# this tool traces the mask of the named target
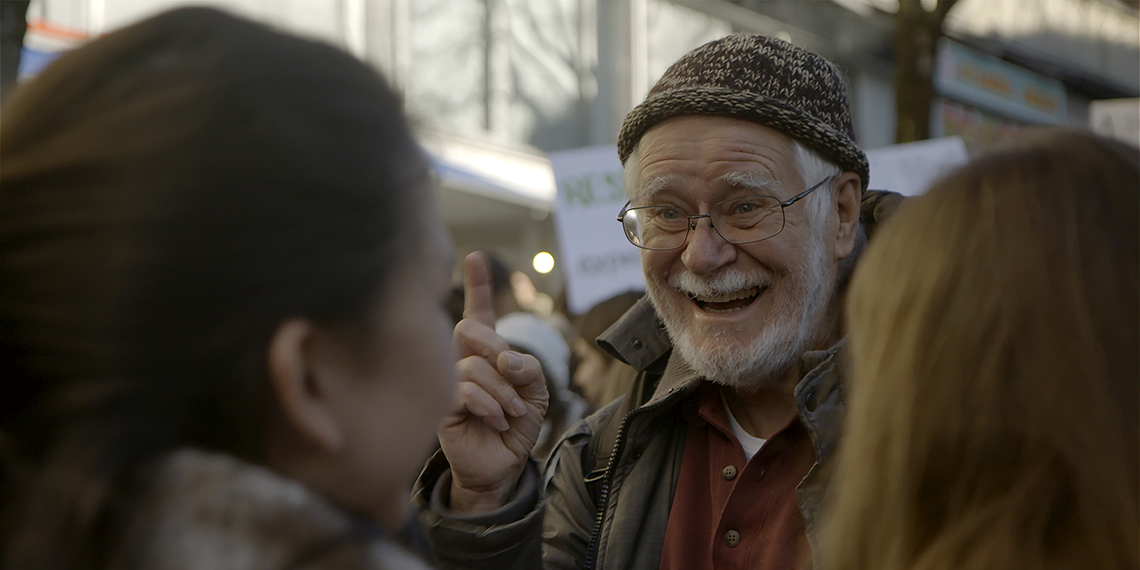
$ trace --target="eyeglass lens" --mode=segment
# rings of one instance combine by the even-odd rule
[[[784,222],[783,209],[777,199],[765,195],[722,201],[710,209],[711,222],[716,231],[727,241],[734,243],[746,243],[766,239],[777,234],[782,230]],[[628,209],[624,215],[623,225],[626,236],[633,245],[648,249],[662,250],[675,249],[683,245],[693,221],[685,210],[670,206],[648,206]]]

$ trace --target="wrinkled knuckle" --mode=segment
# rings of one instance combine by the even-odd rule
[[[503,416],[503,411],[497,401],[485,393],[478,399],[478,412],[481,417],[495,418]]]
[[[516,397],[516,393],[512,386],[504,382],[500,382],[494,388],[494,392],[497,400],[505,402],[510,400]]]
[[[457,361],[455,365],[456,371],[460,376],[463,377],[469,374],[471,370],[471,366],[470,357],[466,357],[468,358],[463,358]]]
[[[468,319],[464,319],[459,321],[456,325],[454,329],[454,335],[457,337],[464,337],[468,335],[472,323]]]
[[[489,333],[494,335],[494,329],[489,327],[476,319],[468,318],[461,321],[467,324],[466,327],[469,332],[474,335],[485,336]]]
[[[479,365],[482,360],[477,357],[467,357],[460,360],[456,363],[456,369],[457,373],[461,378],[468,379],[475,377],[479,370]]]
[[[455,334],[457,338],[476,340],[476,341],[485,337],[489,329],[484,325],[476,320],[468,318],[465,318],[458,323],[455,328]]]

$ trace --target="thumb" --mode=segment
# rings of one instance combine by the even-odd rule
[[[465,298],[463,315],[464,319],[470,319],[480,323],[493,330],[495,326],[495,315],[493,307],[493,296],[490,276],[489,261],[483,252],[475,251],[466,256],[464,266]]]

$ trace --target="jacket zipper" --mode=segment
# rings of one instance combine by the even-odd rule
[[[596,562],[597,548],[608,503],[608,496],[613,479],[615,463],[620,453],[624,443],[628,424],[635,415],[660,407],[671,399],[665,398],[650,406],[644,406],[633,410],[623,418],[622,422],[619,426],[618,434],[605,471],[603,482],[599,495],[599,502],[593,530],[588,546],[584,570],[594,570]],[[669,394],[675,393],[677,389],[672,389]]]

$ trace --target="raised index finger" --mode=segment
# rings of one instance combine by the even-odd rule
[[[467,255],[465,259],[465,298],[463,315],[465,319],[470,319],[480,323],[493,330],[495,326],[495,314],[493,308],[493,299],[489,265],[489,261],[484,253],[477,251]]]

